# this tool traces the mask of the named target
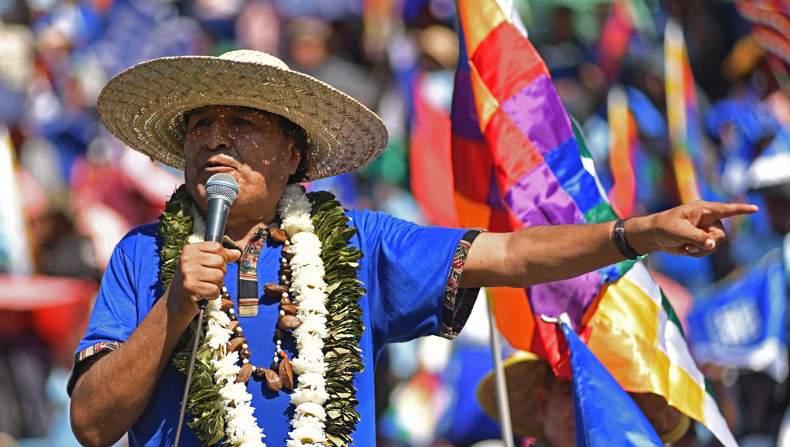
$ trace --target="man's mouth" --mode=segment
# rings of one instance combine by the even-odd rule
[[[223,160],[222,157],[213,157],[207,161],[204,166],[206,170],[213,171],[232,168],[231,163],[227,160]]]

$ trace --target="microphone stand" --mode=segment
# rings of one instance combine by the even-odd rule
[[[195,360],[200,338],[204,316],[204,312],[207,306],[208,302],[207,300],[202,300],[198,302],[199,310],[197,326],[189,365],[186,377],[186,382],[178,421],[174,447],[178,447],[185,414],[185,409],[191,384]]]

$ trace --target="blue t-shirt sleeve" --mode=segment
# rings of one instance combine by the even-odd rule
[[[377,344],[406,341],[422,336],[439,334],[444,310],[443,301],[456,249],[466,230],[422,226],[381,213],[368,211],[353,211],[348,213],[352,220],[350,224],[358,228],[364,256],[361,262],[364,273],[361,277],[368,292],[370,326]]]
[[[101,343],[112,342],[123,342],[130,336],[153,303],[153,290],[139,290],[144,287],[150,288],[153,284],[143,284],[141,276],[141,266],[135,262],[142,248],[146,247],[149,252],[153,249],[155,237],[152,226],[145,226],[131,231],[115,248],[103,277],[86,333],[77,348],[77,360],[83,351]],[[148,257],[145,262],[158,263],[158,257]]]

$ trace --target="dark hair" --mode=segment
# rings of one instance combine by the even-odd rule
[[[285,117],[269,111],[242,106],[238,108],[258,111],[263,113],[271,119],[277,120],[279,129],[282,136],[286,138],[293,138],[295,147],[299,150],[301,155],[300,162],[295,173],[289,176],[288,180],[288,184],[298,183],[306,180],[306,174],[309,163],[307,159],[308,136],[306,131],[302,127]],[[188,126],[190,115],[193,110],[185,111],[182,117],[185,128]]]
[[[782,183],[776,185],[755,189],[753,190],[760,193],[767,199],[780,200],[785,201],[790,200],[790,183]]]
[[[307,155],[308,137],[305,129],[285,117],[269,112],[264,112],[269,115],[278,119],[280,132],[286,138],[293,138],[295,147],[299,150],[301,155],[300,162],[295,173],[288,177],[288,184],[298,183],[305,180],[306,173],[308,166]]]

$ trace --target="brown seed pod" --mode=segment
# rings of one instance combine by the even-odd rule
[[[291,330],[295,329],[300,326],[302,322],[299,318],[294,315],[287,314],[279,317],[278,324],[279,329],[284,330]]]
[[[230,330],[234,335],[236,332],[236,330],[239,325],[239,321],[237,320],[233,320],[235,321],[232,321],[226,326],[223,328]]]
[[[277,372],[269,369],[264,369],[264,375],[266,380],[266,384],[269,389],[275,392],[279,392],[283,387],[283,382]]]
[[[242,349],[239,354],[242,359],[248,359],[251,355],[251,353],[249,349]]]
[[[294,385],[292,368],[289,359],[286,357],[281,360],[279,367],[279,375],[284,387],[290,390],[293,390],[293,385]]]
[[[253,377],[257,380],[262,380],[265,378],[265,374],[266,368],[262,367],[256,367],[253,373]]]
[[[280,279],[280,280],[289,281],[292,279],[292,270],[287,268],[286,268],[278,270],[278,275]]]
[[[291,300],[290,299],[286,297],[282,297],[280,300],[280,304],[283,305],[287,305],[291,304]]]
[[[264,291],[266,295],[270,298],[275,298],[277,299],[282,298],[282,293],[288,293],[289,290],[287,286],[282,285],[273,283],[268,283],[264,285]]]
[[[288,238],[287,233],[283,230],[279,228],[273,228],[269,230],[269,235],[271,239],[281,244],[288,240]]]
[[[234,304],[232,300],[226,299],[223,298],[221,301],[220,310],[224,312],[225,312],[234,307]]]
[[[247,343],[247,339],[243,337],[239,336],[240,337],[235,337],[230,340],[226,346],[227,352],[231,352],[241,350],[243,345]]]
[[[295,254],[293,250],[293,246],[291,245],[287,245],[282,248],[281,253],[282,257],[289,261],[293,258]]]
[[[280,304],[280,309],[284,311],[286,314],[295,315],[296,315],[298,308],[298,306],[294,304]]]
[[[235,382],[238,383],[246,383],[249,379],[253,373],[254,368],[251,363],[247,362],[242,365]]]

